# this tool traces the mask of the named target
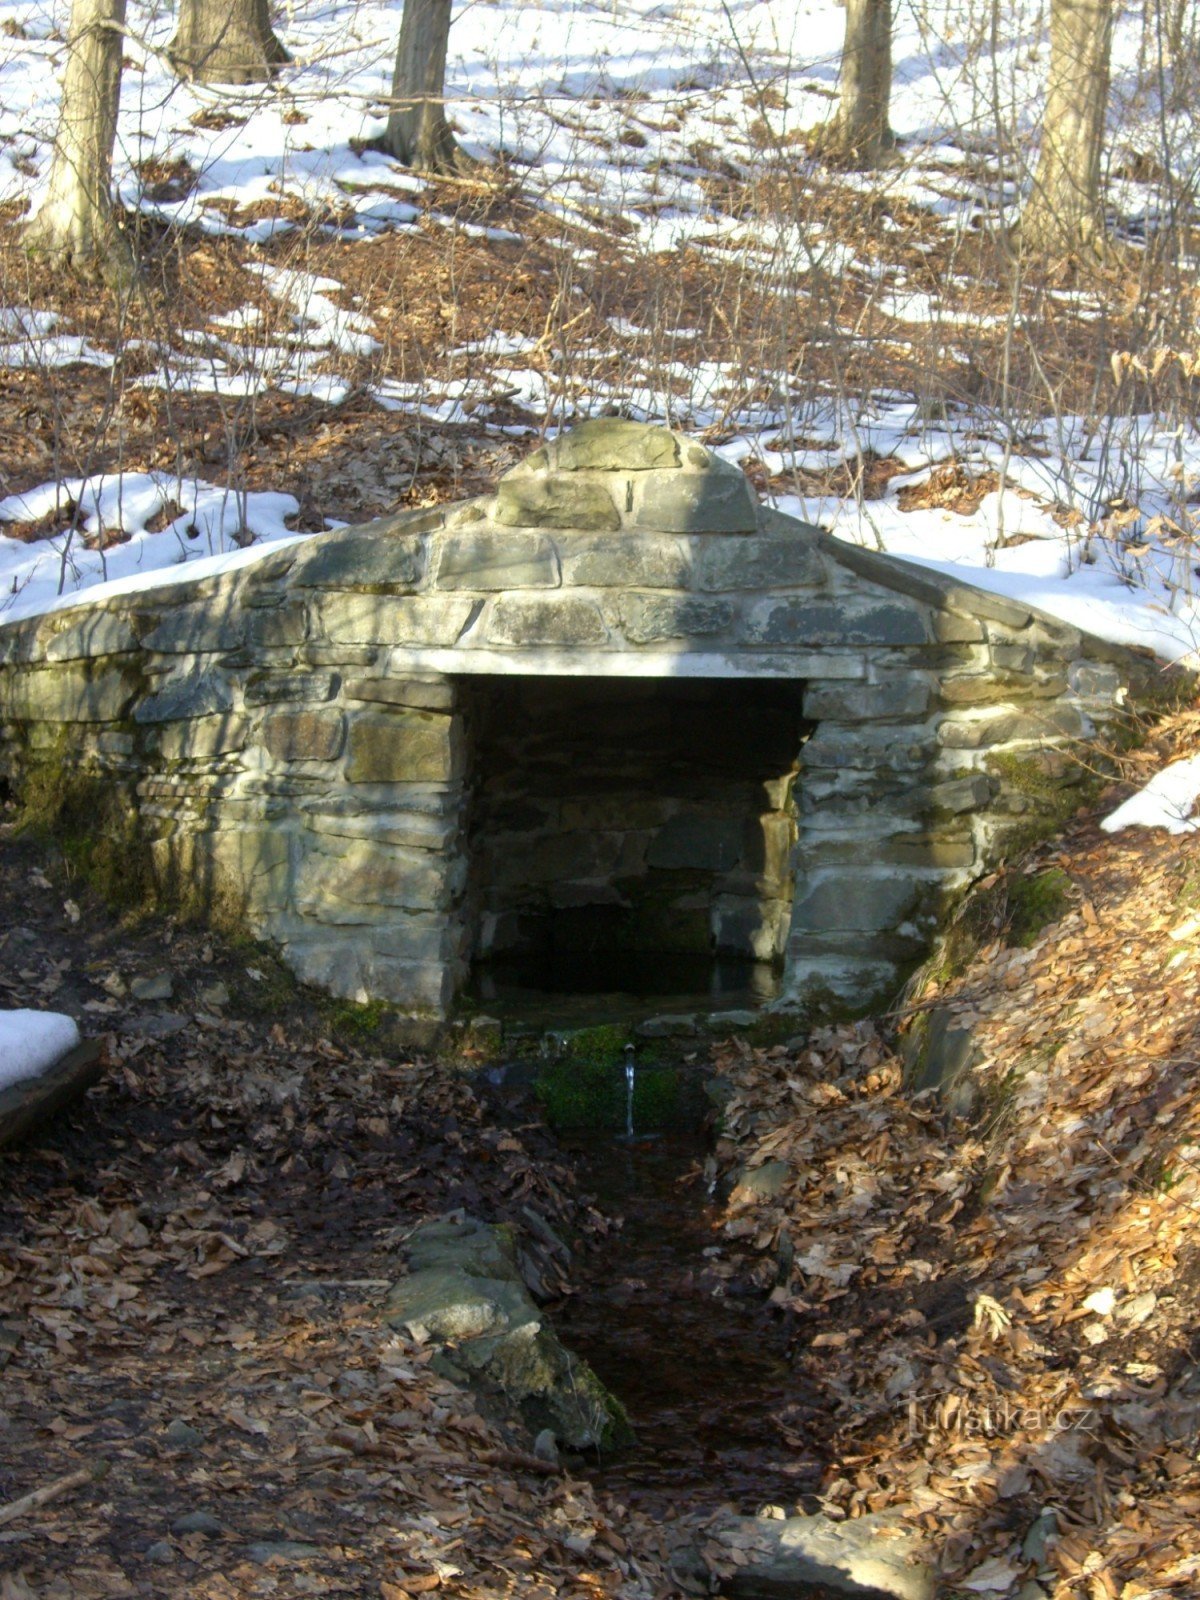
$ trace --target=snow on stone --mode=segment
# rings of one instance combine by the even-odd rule
[[[74,1019],[62,1014],[22,1009],[0,1011],[0,1091],[18,1082],[41,1075],[80,1042],[80,1033]]]
[[[300,509],[294,496],[273,491],[241,493],[199,480],[181,480],[165,472],[113,474],[51,483],[0,500],[0,624],[104,594],[128,593],[157,584],[213,575],[258,558],[268,550],[303,536],[287,528],[285,519]],[[77,526],[64,533],[30,543],[2,536],[4,522],[31,522],[60,511],[66,521],[68,502],[78,507]],[[183,508],[159,533],[147,532],[146,524],[173,504]],[[126,541],[100,549],[101,533],[126,535]]]
[[[1134,826],[1161,827],[1173,834],[1191,833],[1200,828],[1200,819],[1192,815],[1200,794],[1200,755],[1169,764],[1153,776],[1145,786],[1101,822],[1102,830],[1112,833]]]

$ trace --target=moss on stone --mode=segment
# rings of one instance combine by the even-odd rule
[[[625,1074],[626,1048],[632,1041],[628,1030],[618,1025],[602,1025],[567,1035],[558,1058],[542,1067],[533,1086],[549,1125],[559,1131],[618,1133],[625,1129],[629,1088]],[[634,1063],[633,1126],[638,1133],[658,1132],[691,1120],[693,1098],[685,1090],[683,1068],[659,1049],[643,1047]]]
[[[345,999],[327,1000],[320,1007],[330,1032],[352,1042],[368,1041],[380,1035],[393,1008],[378,999],[362,1003]]]
[[[19,787],[18,829],[57,847],[68,873],[84,880],[111,905],[119,909],[149,908],[153,898],[147,846],[130,792],[117,778],[88,769],[65,729],[50,748],[29,756]]]
[[[822,993],[809,1002],[807,996],[803,1007],[793,1011],[763,1012],[749,1028],[739,1031],[737,1036],[756,1048],[768,1048],[784,1043],[809,1029],[815,1016],[824,1014],[824,1005],[835,1004],[832,995]]]
[[[580,1066],[613,1066],[622,1062],[625,1048],[632,1040],[629,1028],[619,1024],[602,1024],[574,1031],[566,1036],[563,1043],[562,1056],[566,1062]]]
[[[1024,948],[1030,948],[1044,928],[1061,919],[1068,907],[1071,879],[1060,868],[1050,868],[1041,872],[1025,876],[1010,875],[1007,881],[1008,919],[1008,943]]]
[[[1067,784],[1048,767],[1043,753],[1035,752],[1024,754],[1012,750],[992,753],[987,762],[987,768],[1005,784],[1028,798],[1058,810],[1066,799],[1073,810],[1078,803],[1078,796],[1084,773],[1081,765],[1077,782]],[[1069,759],[1063,752],[1063,762]]]

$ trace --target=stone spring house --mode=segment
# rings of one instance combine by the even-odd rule
[[[159,889],[277,943],[297,976],[341,996],[383,998],[419,1015],[452,1011],[473,959],[558,942],[610,940],[647,953],[714,948],[782,963],[781,1005],[830,994],[861,1004],[886,997],[926,947],[948,901],[1056,808],[1079,770],[1063,753],[1114,716],[1145,662],[1020,605],[843,542],[757,504],[744,477],[696,443],[666,430],[616,421],[583,424],[507,473],[494,496],[315,536],[222,575],[89,600],[0,628],[0,768],[17,787],[49,766],[121,793]]]

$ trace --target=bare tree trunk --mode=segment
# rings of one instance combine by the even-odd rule
[[[124,279],[132,273],[132,254],[121,230],[111,196],[111,170],[119,104],[126,0],[73,0],[57,133],[46,200],[24,230],[28,247],[48,252],[76,267],[98,267],[106,276]]]
[[[250,84],[269,80],[289,57],[272,30],[267,0],[181,0],[177,30],[168,51],[178,75],[206,83]]]
[[[1101,159],[1108,97],[1113,16],[1112,0],[1050,0],[1051,58],[1038,166],[1020,224],[1021,244],[1040,253],[1077,256],[1082,252],[1095,253],[1103,249],[1104,223],[1100,195]]]
[[[1164,7],[1165,14],[1163,30],[1170,59],[1177,66],[1181,64],[1188,44],[1188,22],[1191,9],[1190,0],[1168,0]]]
[[[846,0],[846,26],[839,78],[840,99],[838,112],[822,145],[828,157],[863,169],[878,166],[895,142],[888,123],[892,72],[891,47],[891,0]]]
[[[392,108],[383,142],[386,148],[402,162],[417,168],[442,173],[470,170],[476,165],[457,145],[445,115],[445,73],[452,0],[404,0],[392,89]]]

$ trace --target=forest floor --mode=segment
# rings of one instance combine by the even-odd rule
[[[665,1587],[654,1536],[570,1472],[552,1474],[479,1415],[472,1400],[429,1370],[430,1352],[381,1325],[378,1304],[400,1271],[400,1241],[420,1219],[456,1208],[527,1226],[530,1208],[576,1235],[604,1226],[579,1201],[551,1140],[536,1127],[510,1130],[490,1118],[462,1074],[346,1041],[362,1017],[295,990],[266,952],[158,920],[119,920],[39,848],[6,837],[0,847],[0,986],[5,1004],[65,1010],[109,1044],[103,1082],[20,1151],[0,1157],[0,1363],[4,1364],[0,1499],[7,1501],[80,1468],[108,1464],[103,1479],[0,1531],[0,1593],[10,1600],[186,1593],[215,1599],[280,1594],[419,1595],[441,1587],[460,1596],[649,1595]],[[129,994],[137,978],[170,977],[171,1000],[142,1003]]]
[[[383,1328],[377,1312],[408,1229],[454,1206],[519,1225],[528,1206],[575,1237],[582,1259],[612,1223],[586,1202],[557,1144],[535,1123],[505,1126],[460,1073],[352,1035],[362,1016],[292,987],[267,952],[155,918],[119,920],[68,874],[56,851],[5,831],[0,847],[0,978],[5,1003],[66,1010],[108,1041],[109,1069],[86,1099],[0,1162],[3,1406],[0,1499],[11,1500],[77,1469],[107,1465],[104,1477],[0,1529],[4,1600],[186,1593],[222,1600],[273,1594],[591,1597],[673,1593],[659,1520],[589,1481],[582,1463],[551,1473],[429,1368],[429,1351]],[[1102,833],[1097,820],[1123,791],[1110,788],[1101,806],[978,893],[962,971],[930,981],[900,1022],[938,1005],[975,1032],[977,1100],[968,1119],[904,1090],[894,1034],[881,1023],[837,1026],[767,1050],[729,1043],[714,1054],[735,1090],[714,1155],[721,1169],[782,1159],[790,1174],[778,1200],[733,1193],[708,1252],[711,1284],[755,1284],[790,1339],[792,1363],[814,1401],[796,1455],[825,1464],[802,1508],[841,1517],[898,1507],[925,1532],[951,1595],[1008,1595],[1033,1578],[1053,1600],[1136,1600],[1198,1592],[1200,1267],[1194,1229],[1200,1197],[1200,1116],[1195,989],[1200,950],[1200,842],[1154,830]],[[1196,740],[1200,712],[1173,716],[1124,770],[1132,783]],[[133,980],[166,975],[170,999],[135,1002]],[[711,1543],[713,1570],[736,1558]]]
[[[61,43],[47,19],[12,0],[0,31],[8,94],[0,118],[0,621],[94,584],[398,509],[477,495],[546,435],[584,416],[615,413],[696,431],[783,510],[1176,657],[1197,643],[1196,231],[1188,184],[1196,126],[1191,54],[1164,102],[1128,71],[1115,86],[1106,159],[1114,245],[1095,268],[1015,261],[1003,245],[1043,102],[1044,65],[1019,15],[999,55],[957,6],[897,9],[896,165],[870,175],[829,171],[805,144],[835,101],[843,8],[833,0],[753,6],[468,4],[453,30],[452,113],[490,165],[471,183],[413,176],[373,149],[394,51],[396,8],[357,0],[287,7],[288,71],[245,96],[176,82],[166,69],[170,11],[132,3],[116,178],[144,273],[131,298],[46,270],[23,249],[20,224],[49,168]],[[50,849],[0,828],[0,1004],[65,1010],[108,1043],[109,1070],[85,1100],[0,1164],[0,1503],[102,1462],[105,1476],[0,1529],[0,1600],[324,1594],[644,1600],[672,1591],[656,1519],[569,1469],[547,1474],[376,1315],[409,1227],[455,1205],[499,1221],[533,1208],[587,1246],[608,1228],[543,1130],[496,1121],[466,1077],[386,1046],[353,1013],[296,990],[269,954],[162,920],[114,917]],[[779,1199],[730,1206],[706,1256],[710,1279],[756,1285],[806,1387],[826,1397],[795,1438],[818,1504],[834,1517],[897,1506],[922,1526],[952,1594],[1117,1600],[1196,1595],[1199,1117],[1194,994],[1200,950],[1200,848],[1194,836],[1099,832],[1095,810],[974,897],[969,952],[887,1022],[826,1030],[790,1047],[722,1047],[715,1063],[734,1083],[717,1164],[788,1162]],[[937,1008],[974,1034],[979,1057],[971,1119],[904,1092],[895,1033]],[[1168,721],[1127,776],[1195,748],[1200,721]],[[1142,62],[1153,8],[1126,8],[1114,59]],[[1011,80],[1014,125],[978,115]],[[170,997],[139,1002],[132,983],[167,975]]]
[[[929,1534],[951,1594],[1051,1594],[1058,1600],[1135,1600],[1200,1593],[1196,1520],[1200,1505],[1200,1261],[1195,1232],[1200,1199],[1200,1021],[1195,1002],[1200,949],[1200,849],[1195,835],[1140,828],[1109,834],[1098,826],[1122,791],[1112,789],[1060,835],[976,888],[949,946],[959,952],[887,1022],[820,1030],[800,1050],[724,1050],[719,1063],[738,1085],[718,1154],[724,1162],[786,1161],[790,1173],[780,1199],[735,1210],[724,1230],[793,1325],[794,1359],[825,1396],[827,1470],[821,1501],[830,1514],[852,1516],[896,1506]],[[904,1085],[894,1026],[908,1032],[937,1017],[973,1038],[969,1116],[951,1116],[932,1090],[915,1097]],[[1194,710],[1169,719],[1125,768],[1135,782],[1194,747],[1200,722]]]

